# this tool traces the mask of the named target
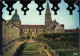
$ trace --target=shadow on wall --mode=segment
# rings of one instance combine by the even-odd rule
[[[13,55],[15,56],[21,56],[22,50],[24,49],[26,42],[21,45],[20,46],[16,51],[17,52]]]

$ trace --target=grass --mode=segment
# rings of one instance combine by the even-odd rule
[[[38,45],[35,43],[28,43],[27,45],[26,43],[24,50],[22,52],[21,56],[40,56],[40,51],[39,53]]]
[[[35,43],[29,43],[27,44],[26,45],[26,46],[23,51],[27,51],[25,50],[30,51],[40,51],[38,49],[38,45]]]

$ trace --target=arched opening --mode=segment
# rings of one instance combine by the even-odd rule
[[[37,34],[37,29],[36,32]]]
[[[30,30],[29,28],[29,32],[30,34]]]
[[[26,31],[28,30],[24,30],[24,37],[27,37],[28,32]]]

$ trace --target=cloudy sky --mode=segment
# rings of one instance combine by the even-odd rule
[[[26,14],[28,15],[24,15],[23,11],[21,11],[22,6],[23,5],[19,3],[21,2],[17,1],[13,6],[14,10],[15,9],[17,9],[18,13],[19,17],[20,15],[21,24],[24,25],[28,25],[26,24],[31,25],[44,25],[45,23],[45,15],[47,2],[43,4],[44,9],[45,8],[43,12],[42,10],[42,15],[39,15],[39,11],[38,11],[35,9],[39,6],[33,1],[32,0],[30,4],[28,4],[29,12],[28,10]],[[57,14],[58,12],[58,15],[54,15],[54,11],[50,10],[51,12],[51,16],[52,20],[53,20],[57,19],[55,20],[61,24],[64,24],[65,25],[65,29],[74,29],[78,27],[79,27],[79,13],[77,11],[79,10],[78,6],[74,4],[75,8],[77,8],[73,11],[73,15],[69,15],[69,11],[65,9],[68,7],[67,3],[64,2],[64,0],[62,0],[61,3],[58,4],[59,8],[60,6],[60,10],[58,10]],[[15,10],[12,12],[12,15],[7,15],[10,13],[6,10],[7,6],[7,5],[3,0],[3,3],[6,7],[4,7],[2,11],[3,11],[3,19],[8,20],[10,20],[12,17],[15,11]],[[50,3],[49,4],[49,5],[51,9],[53,5]]]

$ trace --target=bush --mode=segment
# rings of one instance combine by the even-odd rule
[[[77,32],[73,33],[55,33],[47,34],[43,34],[45,38],[49,39],[50,41],[51,37],[54,41],[60,42],[64,44],[69,46],[69,45],[73,47],[78,48],[79,46],[79,33]],[[50,45],[50,42],[47,40],[49,43],[45,42]]]

